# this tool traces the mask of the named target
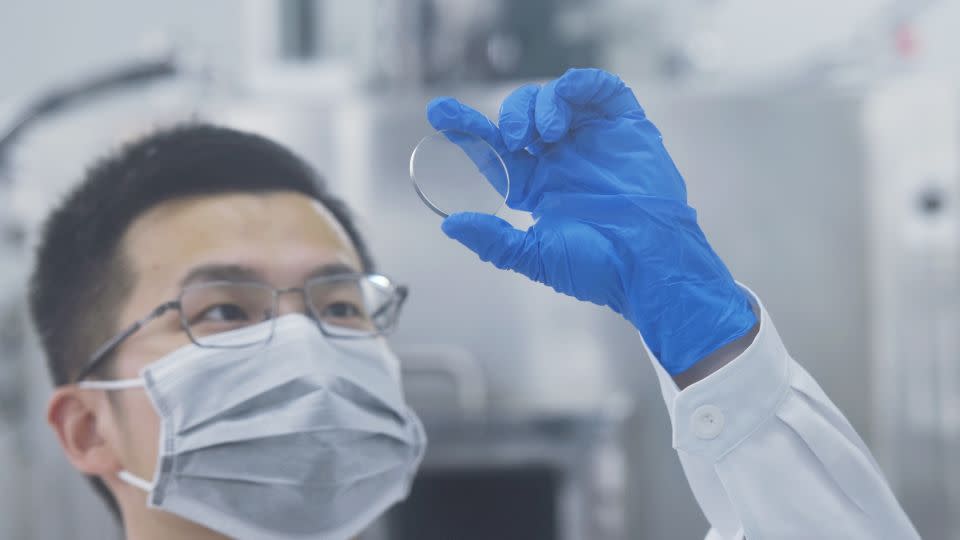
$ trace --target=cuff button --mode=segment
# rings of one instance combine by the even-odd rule
[[[704,405],[696,409],[693,414],[692,421],[692,428],[695,435],[701,439],[708,440],[716,438],[721,432],[724,426],[724,416],[722,412],[718,407],[711,405]]]

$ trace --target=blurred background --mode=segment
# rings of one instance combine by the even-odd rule
[[[708,527],[687,486],[671,443],[669,423],[653,371],[632,328],[616,314],[566,298],[486,265],[441,234],[438,219],[419,202],[407,179],[407,160],[417,140],[431,132],[422,111],[433,95],[454,95],[495,117],[500,100],[519,83],[558,76],[570,66],[597,66],[618,73],[633,87],[688,182],[690,198],[712,243],[737,277],[762,297],[792,355],[807,367],[868,442],[924,539],[960,539],[960,177],[960,0],[524,0],[205,0],[55,2],[47,0],[0,0],[0,391],[0,539],[120,538],[104,507],[64,459],[42,417],[51,386],[27,319],[24,292],[39,222],[91,161],[124,141],[158,127],[197,117],[275,137],[308,158],[355,210],[382,271],[411,286],[412,296],[393,342],[403,362],[409,398],[425,420],[432,445],[411,498],[373,526],[368,540],[497,539],[591,540],[701,538]]]

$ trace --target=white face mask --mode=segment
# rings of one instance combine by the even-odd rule
[[[80,387],[103,389],[144,387],[161,421],[158,461],[152,483],[123,470],[119,478],[148,492],[148,506],[162,509],[235,538],[307,539],[345,540],[359,533],[388,508],[405,497],[425,451],[426,439],[420,420],[404,401],[396,359],[381,339],[328,340],[312,320],[302,315],[288,315],[278,318],[271,342],[247,348],[204,348],[188,345],[143,368],[139,379],[81,382]],[[246,342],[263,329],[259,325],[215,336],[221,345]]]

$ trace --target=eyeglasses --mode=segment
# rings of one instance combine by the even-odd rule
[[[323,334],[329,338],[348,339],[369,338],[387,334],[395,328],[400,310],[409,293],[407,287],[392,283],[387,277],[377,274],[339,274],[309,279],[303,287],[280,289],[259,282],[215,281],[186,286],[176,300],[159,305],[145,317],[120,332],[95,351],[74,381],[82,381],[97,369],[120,344],[147,324],[170,310],[179,310],[181,327],[196,346],[211,348],[242,348],[268,342],[273,336],[280,295],[291,293],[300,293],[309,312]],[[253,326],[266,321],[271,323],[244,342],[226,345],[213,337],[226,332]]]

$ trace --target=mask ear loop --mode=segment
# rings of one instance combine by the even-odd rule
[[[76,384],[77,388],[86,389],[113,390],[120,390],[134,388],[145,387],[145,382],[141,379],[137,378],[135,379],[126,379],[107,381],[82,381]],[[151,493],[153,488],[152,484],[134,475],[128,471],[123,470],[117,473],[118,478],[122,481],[146,492]]]
[[[143,380],[138,378],[127,379],[108,381],[82,381],[77,383],[77,387],[83,389],[119,390],[133,388],[145,387],[145,384]]]
[[[128,471],[124,470],[117,473],[118,478],[126,483],[142,490],[148,493],[151,493],[154,486],[153,484],[134,475]]]
[[[134,379],[127,379],[108,381],[82,381],[77,383],[77,387],[83,389],[120,390],[127,389],[145,387],[145,382],[141,379],[138,378]],[[151,493],[154,486],[152,483],[142,479],[125,470],[122,470],[116,474],[120,480],[147,493]]]

